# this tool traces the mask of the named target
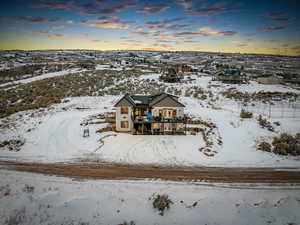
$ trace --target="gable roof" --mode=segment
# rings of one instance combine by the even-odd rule
[[[133,106],[133,107],[145,105],[146,106],[152,106],[160,102],[164,99],[168,97],[170,98],[178,104],[183,107],[185,107],[183,104],[178,101],[178,99],[179,97],[169,94],[165,93],[159,93],[161,94],[151,95],[133,95],[125,94],[114,106],[114,107],[118,107],[123,99],[124,100],[125,100]]]

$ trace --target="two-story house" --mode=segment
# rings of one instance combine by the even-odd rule
[[[178,101],[178,97],[176,96],[164,93],[160,94],[152,95],[129,95],[127,94],[120,99],[115,105],[116,109],[116,131],[125,132],[132,132],[138,134],[185,134],[185,128],[184,105]]]

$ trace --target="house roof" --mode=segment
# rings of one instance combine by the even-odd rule
[[[159,93],[161,94],[149,95],[131,95],[127,94],[122,97],[114,106],[117,107],[122,100],[124,99],[128,101],[133,107],[145,105],[148,106],[152,106],[158,103],[167,97],[170,97],[175,101],[184,107],[185,107],[182,103],[178,102],[178,97],[170,94],[164,93]]]

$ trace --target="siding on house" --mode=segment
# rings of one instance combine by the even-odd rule
[[[116,119],[117,117],[116,124],[116,130],[119,131],[127,132],[133,130],[133,122],[131,118],[131,117],[133,113],[133,107],[123,106],[128,108],[128,113],[126,114],[122,114],[121,112],[121,108],[123,107],[117,107],[116,110]],[[122,129],[121,124],[123,121],[127,121],[128,123],[128,128],[123,128]]]

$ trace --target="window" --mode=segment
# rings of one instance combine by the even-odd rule
[[[122,107],[121,110],[121,114],[128,114],[128,108],[127,107],[125,108]]]
[[[121,128],[128,128],[129,126],[129,125],[128,121],[121,121]]]

